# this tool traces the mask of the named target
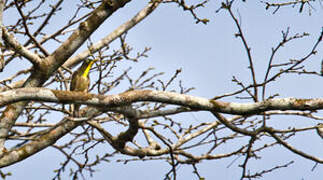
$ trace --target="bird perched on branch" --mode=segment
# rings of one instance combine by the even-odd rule
[[[92,60],[88,59],[83,62],[83,63],[73,74],[71,80],[70,87],[70,91],[87,92],[90,84],[90,80],[89,73],[92,66],[97,59]],[[76,115],[80,107],[80,105],[76,105],[75,103],[74,107],[74,109],[72,105],[71,111],[72,109],[74,116]]]

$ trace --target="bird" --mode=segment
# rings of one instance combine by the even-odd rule
[[[323,124],[321,123],[319,123],[316,127],[317,132],[320,137],[323,138]]]
[[[86,59],[83,63],[72,75],[70,86],[70,91],[85,92],[86,92],[87,94],[90,83],[90,80],[89,73],[92,66],[97,59],[92,59],[94,60],[88,59]],[[71,110],[72,110],[74,117],[77,114],[80,107],[81,106],[76,104],[73,106],[71,106]]]

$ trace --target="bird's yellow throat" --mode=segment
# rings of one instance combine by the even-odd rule
[[[91,68],[92,64],[93,66],[94,61],[91,61],[86,68],[82,76],[85,77],[87,77]]]

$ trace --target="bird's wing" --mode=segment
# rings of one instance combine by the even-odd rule
[[[76,89],[77,81],[78,78],[76,76],[77,73],[75,71],[72,75],[70,86],[70,91],[74,91]]]

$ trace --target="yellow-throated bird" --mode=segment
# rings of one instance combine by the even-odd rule
[[[92,66],[97,59],[92,60],[88,59],[83,62],[83,63],[73,74],[71,80],[70,89],[71,91],[88,92],[88,90],[90,83],[89,73]],[[78,111],[80,107],[80,105],[74,105],[74,108],[71,108],[73,112],[74,116],[75,116]]]

